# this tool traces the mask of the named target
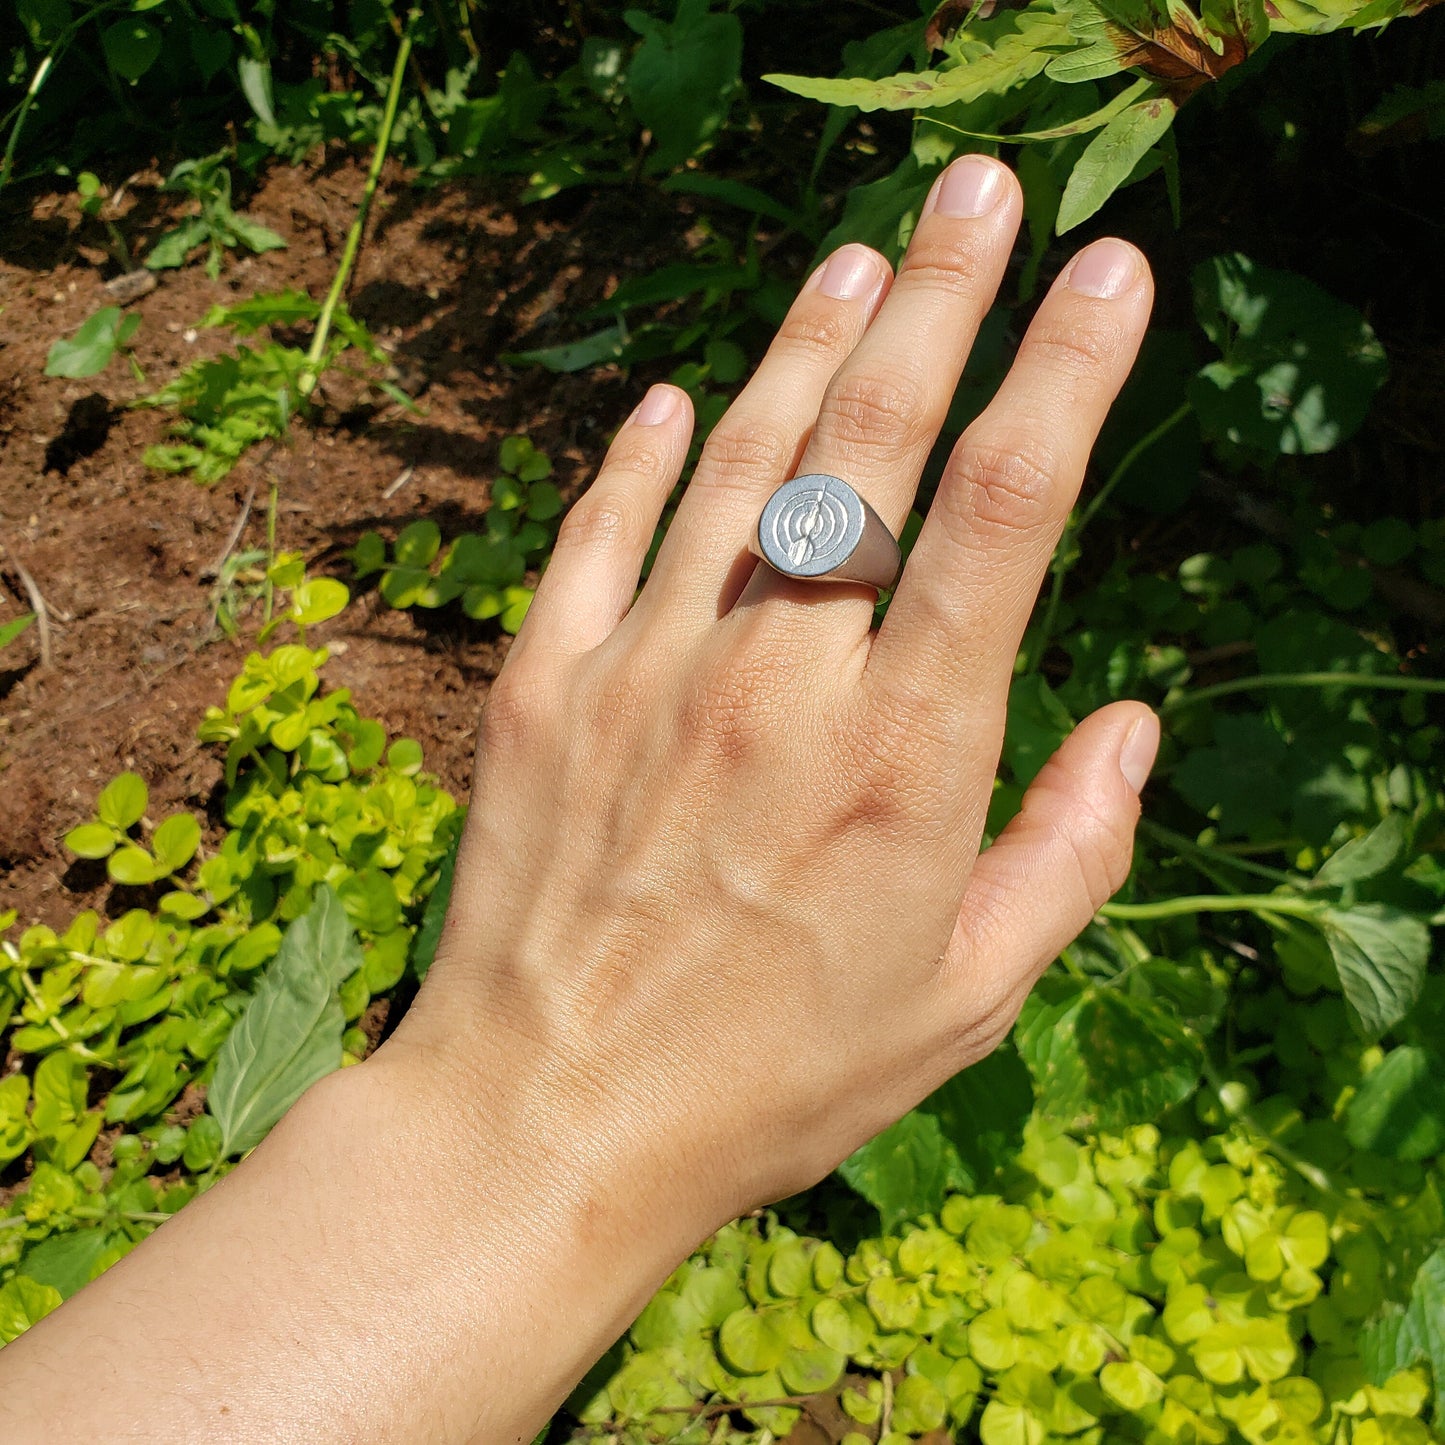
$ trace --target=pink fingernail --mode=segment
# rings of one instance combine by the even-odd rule
[[[1122,744],[1118,759],[1120,771],[1132,791],[1141,792],[1152,770],[1157,754],[1160,741],[1160,724],[1157,716],[1151,713],[1135,723]]]
[[[878,262],[873,252],[861,245],[849,244],[840,248],[825,265],[819,284],[819,290],[825,295],[838,300],[849,301],[869,295],[877,286],[881,278]]]
[[[979,218],[992,211],[1001,199],[1004,188],[1000,166],[982,156],[970,155],[954,161],[943,174],[933,198],[932,212],[951,218]]]
[[[659,385],[651,388],[638,408],[635,418],[635,424],[645,426],[657,425],[666,421],[676,413],[678,405],[677,392],[668,386]]]
[[[1092,244],[1076,257],[1066,275],[1066,285],[1074,292],[1098,299],[1116,299],[1132,287],[1139,273],[1139,257],[1133,247],[1115,239],[1105,239]]]

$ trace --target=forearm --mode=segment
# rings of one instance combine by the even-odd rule
[[[498,1087],[494,1134],[483,1136],[476,1099],[462,1112],[435,1086],[424,1093],[384,1052],[373,1063],[332,1076],[306,1095],[251,1158],[102,1277],[0,1354],[0,1438],[15,1444],[73,1439],[530,1441],[576,1380],[617,1335],[694,1242],[689,1223],[651,1211],[640,1228],[628,1186],[568,1157],[560,1129],[523,1118]]]

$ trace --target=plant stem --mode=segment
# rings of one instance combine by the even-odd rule
[[[1038,671],[1053,633],[1066,579],[1074,564],[1070,554],[1082,533],[1124,478],[1141,455],[1149,449],[1191,413],[1190,404],[1185,402],[1134,443],[1121,459],[1084,509],[1072,512],[1056,552],[1052,586],[1041,629],[1025,670],[1026,675]]]
[[[1320,671],[1314,672],[1263,674],[1232,679],[1177,695],[1161,704],[1157,711],[1166,714],[1229,694],[1260,689],[1295,688],[1320,688],[1339,686],[1410,692],[1445,693],[1445,679],[1394,676],[1365,673]]]
[[[1252,862],[1220,849],[1197,843],[1186,836],[1146,818],[1140,820],[1139,830],[1182,853],[1216,862],[1235,870],[1253,875],[1274,883],[1296,888],[1306,886],[1307,880],[1297,875],[1261,864]]]
[[[395,121],[406,66],[411,53],[413,13],[400,41],[386,100],[381,124],[361,200],[347,236],[340,263],[318,319],[317,327],[298,382],[298,391],[303,399],[309,397],[315,386],[321,370],[334,315],[355,263],[372,201],[377,189]]]
[[[58,43],[57,47],[43,56],[36,68],[11,130],[0,165],[0,190],[9,182],[20,135],[25,121],[62,48]]]
[[[1315,901],[1275,894],[1238,895],[1198,895],[1169,898],[1150,903],[1108,903],[1099,910],[1101,915],[1112,920],[1127,921],[1159,920],[1202,913],[1225,912],[1251,912],[1265,915],[1272,914],[1311,918],[1319,912],[1321,906]]]

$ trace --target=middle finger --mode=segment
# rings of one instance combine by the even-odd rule
[[[819,472],[843,478],[876,510],[896,536],[901,530],[979,327],[1001,281],[1020,220],[1022,198],[1017,182],[1005,165],[984,155],[967,155],[950,164],[931,191],[888,298],[867,333],[830,382],[797,474]],[[791,615],[787,626],[811,625],[834,635],[850,650],[872,621],[874,590],[855,583],[796,581],[760,563],[738,602],[741,608],[761,603],[807,603],[808,624]]]

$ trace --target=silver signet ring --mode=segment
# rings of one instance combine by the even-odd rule
[[[901,567],[901,548],[883,520],[847,481],[827,474],[804,474],[784,483],[768,498],[748,549],[783,575],[806,580],[841,580],[859,582],[883,591],[893,587]]]

